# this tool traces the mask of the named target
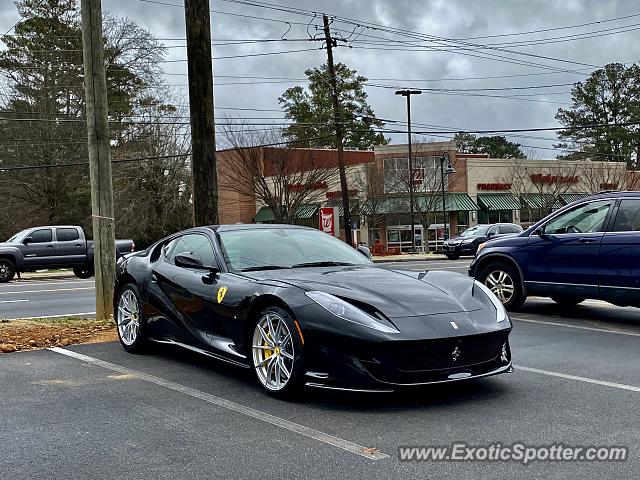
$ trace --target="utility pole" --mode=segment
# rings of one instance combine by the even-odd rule
[[[411,95],[418,95],[422,93],[420,90],[405,90],[398,90],[394,94],[406,97],[407,103],[408,146],[408,163],[409,173],[408,177],[409,181],[409,194],[410,212],[411,234],[411,250],[413,254],[416,251],[415,246],[415,231],[414,208],[414,184],[413,169],[412,146],[411,123],[411,106],[410,99]],[[423,242],[426,237],[424,231],[422,236]]]
[[[209,0],[185,0],[185,12],[187,47],[189,95],[192,151],[193,204],[194,222],[196,226],[218,224],[218,188],[216,162],[212,61]]]
[[[332,49],[337,43],[331,36],[329,22],[327,15],[323,15],[324,30],[327,49],[328,65],[330,76],[334,114],[335,131],[340,181],[344,214],[344,230],[346,243],[353,246],[352,229],[349,200],[349,196],[343,152],[343,126],[341,122],[340,105],[338,94],[337,82],[335,72]]]
[[[96,309],[96,320],[108,320],[113,314],[113,291],[115,280],[116,253],[115,248],[115,229],[111,163],[106,80],[104,61],[101,5],[101,0],[81,0],[81,9],[83,48],[84,78],[88,135],[88,149],[89,153],[94,254]]]

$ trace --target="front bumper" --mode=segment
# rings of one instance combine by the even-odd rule
[[[338,346],[323,347],[316,352],[315,361],[309,362],[306,383],[310,387],[355,391],[378,392],[389,392],[401,387],[445,383],[479,378],[513,371],[508,341],[509,329],[495,332],[467,336],[428,340],[384,342],[373,344],[351,345],[348,351]]]
[[[443,251],[445,254],[464,255],[475,255],[476,246],[472,243],[473,244],[467,244],[449,245],[445,243],[443,246]]]

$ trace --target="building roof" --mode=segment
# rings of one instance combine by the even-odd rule
[[[365,215],[375,214],[408,213],[410,204],[408,195],[402,196],[391,196],[367,200],[361,209],[361,213]],[[445,205],[447,211],[475,211],[479,209],[475,202],[466,193],[454,192],[447,192],[445,195]],[[430,195],[423,195],[417,199],[416,211],[423,211],[427,209],[438,212],[442,210],[442,198],[441,194],[435,192]]]
[[[301,219],[308,219],[312,217],[317,213],[319,206],[318,204],[307,204],[301,205],[297,208],[294,218]],[[275,218],[272,209],[269,207],[263,206],[255,215],[252,220],[254,222],[274,222]]]
[[[521,209],[521,204],[511,193],[492,193],[484,194],[477,194],[478,205],[490,211],[518,210]]]

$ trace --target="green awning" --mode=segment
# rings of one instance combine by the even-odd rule
[[[578,193],[568,193],[562,194],[560,195],[560,199],[565,205],[582,199],[587,197],[591,194],[580,192]]]
[[[408,213],[410,209],[410,204],[408,196],[395,196],[391,197],[386,197],[370,199],[362,206],[361,213],[365,215],[378,214],[383,214]],[[475,211],[479,209],[475,202],[466,193],[452,192],[445,193],[445,205],[447,211]],[[436,212],[442,210],[442,195],[435,192],[431,195],[421,195],[416,201],[415,211],[426,211],[428,210]]]
[[[298,219],[308,219],[312,217],[317,213],[319,206],[316,204],[306,204],[298,207],[294,217]],[[258,223],[263,222],[273,222],[276,220],[270,207],[263,206],[256,214],[251,221]]]
[[[477,194],[478,205],[490,211],[496,211],[519,210],[521,207],[520,203],[511,193],[493,193],[489,194]]]
[[[339,216],[344,216],[344,211],[342,199],[335,198],[330,200],[326,202],[325,207],[339,207]],[[357,213],[359,209],[359,203],[358,199],[350,199],[350,213],[353,214]]]
[[[522,205],[529,208],[534,209],[538,209],[547,208],[556,209],[560,208],[562,204],[557,197],[552,194],[526,193],[521,195]]]

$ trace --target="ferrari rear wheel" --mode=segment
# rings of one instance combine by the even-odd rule
[[[137,288],[131,284],[127,284],[119,291],[117,299],[115,316],[118,335],[123,348],[129,352],[137,353],[143,350],[146,340],[143,329],[143,321],[140,297]]]
[[[269,394],[279,397],[286,397],[299,390],[302,385],[304,375],[302,364],[303,345],[299,330],[294,321],[284,309],[277,307],[270,307],[262,311],[255,326],[252,338],[252,358],[255,374],[260,384]]]

